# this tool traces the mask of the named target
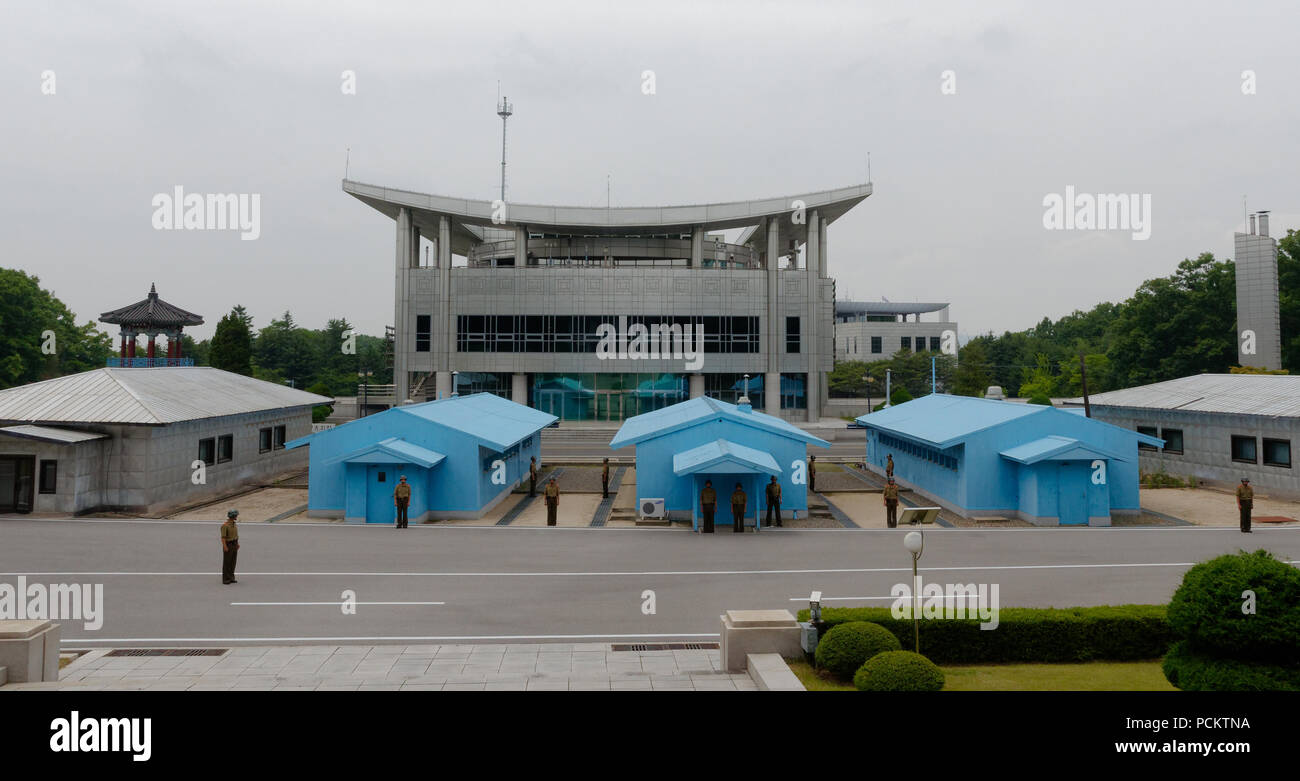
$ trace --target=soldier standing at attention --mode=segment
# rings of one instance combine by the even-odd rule
[[[535,497],[535,491],[537,476],[537,472],[536,457],[530,457],[529,475],[530,483],[529,496],[530,498]]]
[[[770,528],[773,524],[774,512],[775,514],[775,525],[779,527],[782,525],[780,506],[781,502],[781,486],[776,477],[772,476],[769,483],[766,488],[767,509],[766,520],[766,525]]]
[[[1238,504],[1240,516],[1240,530],[1244,533],[1251,533],[1251,517],[1253,505],[1253,490],[1249,484],[1250,482],[1248,478],[1242,478],[1241,483],[1236,489],[1237,504]]]
[[[238,510],[230,509],[227,514],[227,520],[220,528],[220,537],[223,553],[222,562],[222,584],[236,584],[235,571],[238,549],[239,549],[237,525]]]
[[[736,533],[744,533],[743,522],[747,498],[745,493],[742,488],[740,483],[737,483],[734,491],[731,497],[731,502],[733,518],[733,531]]]
[[[603,461],[602,474],[601,478],[602,484],[602,495],[605,499],[609,498],[608,490],[609,480],[609,460],[606,456]]]
[[[886,509],[887,525],[890,528],[897,528],[897,509],[899,501],[899,491],[894,479],[890,477],[883,491],[883,498]]]
[[[559,494],[559,488],[556,480],[553,476],[549,481],[545,489],[545,502],[547,509],[547,526],[556,526],[557,522],[556,518],[557,514]]]
[[[809,482],[809,491],[814,493],[816,492],[815,485],[815,476],[816,472],[815,461],[815,456],[809,456],[808,464]]]
[[[705,486],[701,494],[701,510],[703,518],[703,524],[702,533],[714,533],[714,516],[716,508],[716,493],[713,488],[710,480],[706,480]]]
[[[410,501],[411,491],[410,485],[406,482],[406,478],[403,474],[400,479],[394,490],[394,502],[396,510],[396,528],[401,529],[408,528],[408,510]]]
[[[887,455],[886,470],[886,478],[892,478],[894,471],[894,462],[891,454]]]

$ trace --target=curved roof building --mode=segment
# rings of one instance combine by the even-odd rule
[[[792,419],[818,419],[824,392],[824,374],[832,368],[834,283],[827,275],[827,226],[872,194],[871,184],[773,198],[708,204],[610,208],[525,204],[448,197],[344,180],[342,190],[393,219],[396,224],[394,402],[451,394],[454,371],[457,392],[492,391],[565,418],[615,421],[705,394],[734,402],[747,373],[754,407]],[[452,256],[467,260],[453,268]]]

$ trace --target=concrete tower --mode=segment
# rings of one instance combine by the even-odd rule
[[[1248,217],[1247,233],[1235,233],[1235,259],[1238,359],[1238,365],[1275,370],[1281,368],[1281,345],[1277,259],[1277,241],[1269,236],[1268,211],[1261,211]]]

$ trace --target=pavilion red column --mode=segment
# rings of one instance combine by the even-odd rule
[[[120,358],[127,358],[127,337],[125,331],[120,332]]]
[[[152,360],[155,356],[155,354],[156,344],[155,346],[156,333],[152,332],[148,334],[149,339],[148,340],[147,357]]]
[[[137,345],[136,333],[133,330],[130,334],[127,346],[128,348],[128,358],[134,358],[135,356]]]

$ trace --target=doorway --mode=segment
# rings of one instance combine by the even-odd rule
[[[35,456],[0,456],[0,512],[30,513],[32,509],[34,481]]]
[[[393,502],[393,494],[395,482],[395,471],[393,465],[373,464],[367,468],[367,502],[366,523],[395,523],[396,514]]]

